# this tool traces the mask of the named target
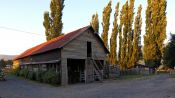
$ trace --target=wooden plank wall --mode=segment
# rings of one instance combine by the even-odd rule
[[[57,60],[61,58],[60,50],[59,49],[55,49],[57,50],[54,50],[40,54],[35,55],[21,59],[21,61],[20,59],[21,63],[37,62],[42,62],[46,61]]]
[[[86,59],[87,57],[87,41],[92,43],[92,58],[103,60],[107,59],[106,58],[106,54],[104,49],[100,42],[92,32],[93,31],[86,31],[65,46],[63,48],[61,54],[62,54],[62,58],[67,58],[82,59]]]

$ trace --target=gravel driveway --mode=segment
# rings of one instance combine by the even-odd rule
[[[55,87],[48,85],[44,84],[40,84],[35,82],[30,81],[14,77],[9,77],[7,81],[5,82],[0,82],[0,98],[175,98],[175,79],[171,78],[170,79],[168,75],[159,75],[155,76],[150,77],[152,78],[144,79],[146,78],[131,80],[117,80],[105,81],[101,83],[79,84],[71,85],[64,87]]]

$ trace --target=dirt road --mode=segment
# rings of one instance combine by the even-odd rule
[[[14,77],[9,77],[7,81],[5,82],[0,82],[0,98],[175,98],[175,79],[169,77],[169,75],[158,75],[154,76],[151,76],[153,77],[147,79],[143,78],[142,79],[126,80],[119,80],[105,81],[101,83],[79,84],[66,86],[67,87],[54,87],[49,85],[43,84],[38,83],[18,78]]]

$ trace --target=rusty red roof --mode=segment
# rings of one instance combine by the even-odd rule
[[[37,54],[45,52],[52,50],[57,49],[62,47],[76,37],[85,31],[90,28],[92,28],[91,26],[88,26],[81,28],[72,32],[68,33],[64,35],[62,35],[53,39],[43,43],[27,50],[18,56],[13,59],[15,60],[26,57],[28,56]],[[100,41],[102,41],[101,38]],[[98,37],[100,38],[99,35]],[[106,51],[106,46],[105,49]]]

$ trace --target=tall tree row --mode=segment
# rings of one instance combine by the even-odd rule
[[[166,18],[166,7],[167,3],[166,0],[147,0],[148,6],[147,5],[146,16],[146,34],[144,36],[144,58],[146,65],[150,66],[149,67],[154,69],[155,68],[159,66],[161,62],[162,57],[164,48],[163,44],[166,37],[166,27],[167,23]]]
[[[137,25],[137,28],[133,29],[134,15],[134,6],[135,0],[131,0],[128,2],[127,0],[126,2],[123,6],[121,11],[120,18],[119,35],[119,46],[120,44],[119,51],[119,62],[121,70],[126,70],[127,68],[131,68],[135,65],[138,60],[135,54],[138,54],[138,50],[134,48],[138,47],[139,40],[137,40],[140,35],[141,31],[142,19],[141,18],[141,7],[138,11],[138,13],[135,19],[137,19],[134,21],[136,22],[137,20],[138,25],[135,22],[135,24],[135,28],[136,26]],[[138,17],[139,19],[136,18]],[[134,30],[137,29],[139,30]],[[137,47],[136,45],[137,43]],[[136,52],[133,52],[134,51]]]
[[[119,2],[118,2],[115,8],[115,10],[114,19],[112,32],[110,40],[110,51],[109,60],[110,64],[115,65],[117,64],[117,42],[118,28],[118,21],[119,7]]]
[[[126,70],[127,68],[131,68],[135,65],[138,60],[139,56],[139,52],[141,52],[139,48],[140,38],[139,40],[141,33],[142,21],[141,14],[142,8],[141,4],[138,8],[137,16],[135,18],[135,22],[134,19],[134,6],[135,0],[128,0],[130,1],[126,1],[126,2],[122,7],[121,11],[119,9],[119,3],[116,4],[114,16],[113,27],[110,40],[110,54],[108,59],[110,64],[113,65],[119,64],[121,69],[122,70]],[[111,7],[111,1],[110,1],[103,11],[103,21],[102,25],[103,31],[101,36],[103,40],[106,47],[109,48],[108,45],[108,34],[110,23],[110,15],[112,10]],[[95,18],[95,15],[93,15],[91,23],[92,27],[95,28],[95,26],[93,26]],[[119,43],[119,47],[117,49],[117,43]],[[121,12],[119,17],[119,11]],[[119,39],[119,42],[117,42],[117,39]],[[119,23],[118,25],[118,20],[119,21],[120,25]],[[119,18],[120,20],[120,21],[117,19]],[[134,27],[133,25],[134,23]]]
[[[110,23],[110,17],[112,9],[111,10],[111,5],[112,1],[109,1],[109,2],[105,8],[104,7],[103,14],[103,22],[102,23],[103,31],[101,36],[105,46],[108,48],[109,48],[108,43],[108,34]]]
[[[141,48],[140,44],[139,40],[140,41],[141,30],[142,24],[142,19],[141,14],[142,10],[142,6],[141,4],[138,8],[137,15],[135,18],[134,27],[134,35],[133,39],[134,37],[133,42],[133,48],[132,55],[130,59],[130,64],[131,66],[129,67],[133,67],[135,64],[136,66],[136,64],[140,57]]]
[[[49,40],[53,39],[54,38],[59,36],[60,34],[61,36],[63,26],[62,19],[62,13],[64,6],[64,0],[51,0],[50,7],[50,14],[47,10],[44,14],[44,19],[43,26],[45,27],[45,31],[46,39]]]
[[[91,25],[96,33],[99,34],[99,25],[98,14],[97,13],[93,15],[92,18],[90,25]]]

